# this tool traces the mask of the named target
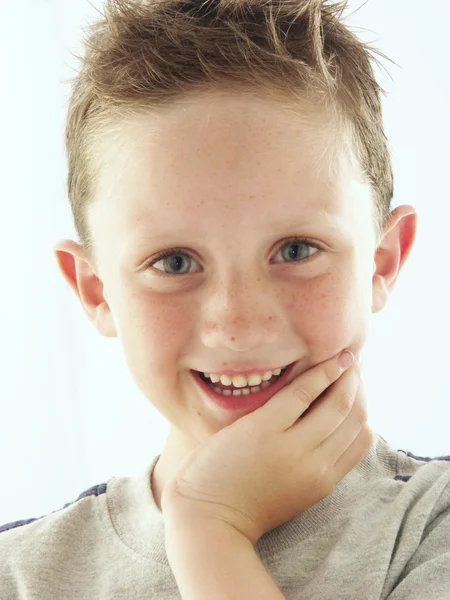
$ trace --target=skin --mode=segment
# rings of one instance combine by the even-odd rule
[[[370,315],[383,309],[411,250],[416,235],[417,215],[415,208],[406,204],[395,208],[377,245],[370,187],[361,176],[358,166],[336,146],[333,124],[326,115],[307,113],[298,121],[272,100],[226,94],[192,97],[155,114],[140,116],[101,142],[97,150],[102,162],[97,196],[88,213],[96,247],[96,260],[88,256],[80,245],[71,240],[61,240],[54,248],[59,268],[80,301],[88,317],[104,337],[119,337],[130,372],[144,395],[171,424],[170,433],[153,474],[152,487],[158,508],[164,487],[185,457],[206,439],[246,413],[228,413],[209,403],[193,379],[189,369],[207,371],[209,367],[236,368],[243,363],[282,366],[298,361],[289,381],[348,347],[355,355],[362,350],[368,336]],[[162,251],[179,247],[186,252],[158,262],[152,267],[143,265]],[[335,148],[334,175],[319,151]],[[319,243],[321,251],[289,240],[296,235]]]

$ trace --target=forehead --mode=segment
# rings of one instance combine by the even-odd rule
[[[347,188],[361,185],[359,168],[344,143],[336,124],[327,114],[306,108],[304,114],[295,114],[274,101],[231,95],[209,95],[185,99],[157,113],[140,115],[106,135],[98,146],[96,155],[99,159],[99,175],[96,207],[115,217],[116,235],[124,235],[141,224],[147,228],[150,221],[156,229],[161,215],[171,215],[173,228],[182,228],[186,215],[206,216],[220,208],[221,215],[236,217],[244,208],[266,212],[265,217],[275,218],[283,210],[291,211],[295,204],[305,217],[314,213],[345,218],[346,205],[342,201],[348,194]]]
[[[261,159],[269,160],[275,165],[293,165],[298,168],[315,166],[314,174],[319,175],[327,162],[334,170],[334,176],[341,167],[340,163],[351,155],[347,135],[343,135],[343,126],[338,123],[331,110],[315,109],[308,103],[294,110],[271,99],[245,95],[216,93],[189,96],[157,111],[136,116],[117,126],[101,138],[94,153],[105,172],[110,165],[109,175],[117,174],[117,159],[120,155],[121,164],[130,157],[135,165],[141,157],[144,167],[148,166],[149,152],[153,146],[159,156],[151,155],[153,162],[159,158],[180,168],[187,162],[191,168],[196,160],[201,160],[205,167],[237,168],[242,164],[246,170],[251,166],[249,158],[253,158],[255,164]]]

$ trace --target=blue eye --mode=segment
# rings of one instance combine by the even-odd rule
[[[180,248],[175,248],[170,250],[162,252],[154,258],[152,262],[146,266],[154,268],[154,267],[159,261],[163,262],[165,268],[172,269],[179,272],[172,272],[169,273],[156,269],[162,276],[169,276],[190,274],[188,272],[181,272],[177,271],[182,268],[183,256],[189,260],[196,260],[188,253]],[[280,251],[285,248],[299,246],[308,247],[307,255],[300,259],[302,252],[298,250],[284,255],[289,256],[294,262],[303,263],[307,261],[321,251],[321,247],[307,239],[303,238],[295,238],[281,247]],[[310,247],[315,249],[319,252],[314,253],[310,256],[309,251]]]

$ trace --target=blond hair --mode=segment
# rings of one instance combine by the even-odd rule
[[[88,255],[95,261],[95,245],[87,220],[87,209],[96,197],[101,159],[98,155],[99,144],[104,137],[135,117],[156,111],[193,93],[227,90],[243,93],[264,93],[295,112],[311,98],[325,106],[331,107],[343,131],[349,132],[353,153],[365,178],[373,190],[374,226],[378,242],[389,214],[393,193],[393,178],[391,161],[383,126],[380,93],[385,93],[375,79],[371,61],[379,63],[374,55],[383,53],[364,43],[341,22],[348,1],[303,0],[106,0],[101,18],[88,27],[84,57],[73,54],[81,61],[81,67],[74,79],[68,109],[65,138],[68,161],[68,195],[79,240]]]

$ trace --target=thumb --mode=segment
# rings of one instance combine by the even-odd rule
[[[339,359],[344,351],[298,375],[291,373],[292,380],[286,385],[264,405],[256,411],[248,415],[260,420],[260,425],[268,427],[272,430],[279,431],[284,430],[292,426],[320,395],[329,387],[353,364],[355,358],[351,350],[346,350],[351,356],[352,362],[344,367],[339,364]]]

